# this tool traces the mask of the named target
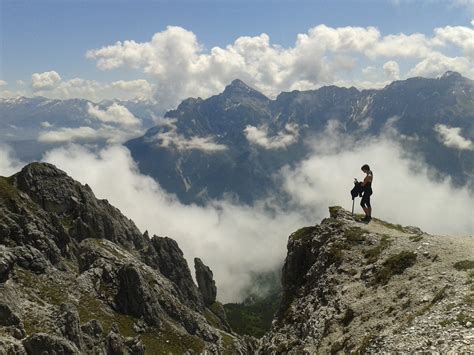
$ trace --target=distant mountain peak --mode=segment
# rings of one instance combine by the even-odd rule
[[[255,96],[255,95],[266,98],[266,96],[262,94],[262,93],[246,84],[246,83],[239,79],[235,79],[228,85],[227,85],[223,93],[225,95],[246,95]]]
[[[455,71],[447,71],[439,78],[442,79],[464,79],[464,77],[459,73]]]

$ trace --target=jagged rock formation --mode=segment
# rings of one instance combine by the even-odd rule
[[[106,354],[149,354],[212,351],[250,351],[252,339],[243,339],[232,333],[222,313],[214,304],[205,303],[197,287],[192,280],[190,271],[176,242],[169,238],[149,237],[138,230],[134,223],[106,201],[97,199],[87,185],[83,186],[52,165],[41,163],[32,163],[10,178],[0,177],[0,354],[37,354],[50,353],[73,354],[83,353]]]
[[[316,354],[412,351],[419,350],[466,352],[474,352],[474,305],[474,237],[453,237],[429,235],[414,227],[404,227],[373,219],[368,225],[356,222],[348,212],[339,207],[331,207],[330,212],[331,217],[323,220],[320,225],[302,228],[289,237],[288,252],[282,274],[283,294],[282,301],[270,331],[262,338],[260,352],[318,353]]]
[[[217,289],[213,278],[213,274],[209,267],[204,264],[199,258],[195,258],[194,260],[196,276],[197,283],[204,300],[204,303],[208,306],[212,305],[216,300],[217,293]]]

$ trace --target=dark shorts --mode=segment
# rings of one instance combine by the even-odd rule
[[[364,192],[360,203],[361,206],[367,208],[371,208],[370,199],[371,194],[372,196],[372,192],[366,192],[368,191]]]

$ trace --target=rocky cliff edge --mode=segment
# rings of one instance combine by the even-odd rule
[[[289,236],[288,251],[282,274],[283,298],[270,330],[262,340],[260,351],[266,353],[298,353],[305,352],[318,354],[411,351],[422,350],[444,352],[474,352],[474,237],[433,236],[415,227],[404,227],[375,219],[368,224],[358,223],[350,213],[339,207],[330,207],[330,216],[317,225],[303,228]]]

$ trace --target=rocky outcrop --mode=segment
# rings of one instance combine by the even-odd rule
[[[473,334],[474,312],[472,306],[474,278],[472,272],[474,261],[471,252],[474,248],[474,237],[467,238],[429,235],[414,227],[404,227],[375,219],[368,224],[357,222],[350,213],[339,207],[331,207],[330,218],[323,219],[320,225],[305,227],[290,235],[288,242],[288,252],[283,269],[282,281],[283,291],[282,300],[271,329],[261,340],[260,351],[266,353],[349,353],[433,351],[444,353],[449,351],[460,352],[474,352],[474,338]]]
[[[202,262],[200,258],[195,258],[194,261],[195,265],[196,279],[198,284],[199,290],[203,297],[205,305],[208,306],[212,305],[216,300],[217,290],[211,269]]]
[[[158,304],[154,301],[158,298],[153,296],[151,288],[138,269],[132,264],[126,264],[119,269],[117,274],[119,286],[116,298],[117,304],[120,311],[138,318],[143,318],[148,324],[158,326],[160,325],[160,312]]]
[[[204,306],[202,297],[192,278],[191,273],[183,254],[176,241],[170,238],[154,236],[151,240],[152,244],[157,256],[155,262],[161,273],[175,284],[184,301],[196,310],[203,310]]]
[[[91,189],[68,177],[64,172],[49,164],[32,163],[10,178],[0,177],[0,349],[13,354],[59,353],[66,354],[90,353],[109,354],[177,353],[211,351],[247,351],[252,342],[237,336],[221,322],[216,322],[213,311],[206,307],[202,297],[193,281],[182,252],[173,239],[142,234],[133,222],[105,200],[96,199]]]

